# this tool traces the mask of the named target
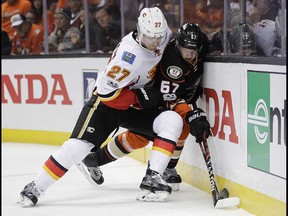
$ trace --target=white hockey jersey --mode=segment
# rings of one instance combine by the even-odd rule
[[[111,55],[111,59],[103,72],[99,73],[96,84],[97,88],[97,93],[100,98],[107,100],[111,99],[117,96],[119,90],[125,87],[129,87],[129,89],[141,88],[150,81],[154,77],[155,73],[156,66],[159,62],[163,54],[165,48],[170,39],[172,34],[170,28],[167,31],[166,37],[163,37],[160,44],[157,52],[149,51],[138,44],[132,36],[133,32],[130,33],[123,38]]]

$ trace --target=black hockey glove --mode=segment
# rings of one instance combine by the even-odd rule
[[[203,141],[203,137],[204,135],[207,139],[209,137],[210,133],[210,125],[208,121],[207,120],[205,112],[201,109],[199,108],[195,108],[197,109],[187,112],[185,119],[186,123],[189,124],[190,124],[190,133],[196,138],[196,142],[199,143]]]
[[[159,90],[156,88],[142,88],[138,89],[135,89],[136,95],[136,97],[142,109],[144,109],[161,106],[162,105],[164,104],[163,97]]]

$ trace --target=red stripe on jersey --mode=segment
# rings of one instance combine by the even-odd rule
[[[59,163],[59,166],[56,161],[54,163],[54,161],[50,156],[49,159],[45,162],[44,166],[49,169],[49,171],[59,178],[60,178],[67,172],[66,168],[64,171]]]
[[[175,145],[172,143],[170,143],[166,141],[159,139],[155,138],[153,143],[153,147],[155,147],[166,150],[167,151],[173,153],[174,149],[175,149]]]
[[[121,92],[117,97],[112,99],[113,100],[106,101],[102,101],[104,104],[112,108],[120,110],[127,110],[131,105],[136,104],[138,103],[135,92],[132,90],[128,90],[127,88],[123,88]]]

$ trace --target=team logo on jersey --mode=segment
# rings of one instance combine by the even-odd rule
[[[126,51],[124,51],[121,59],[122,60],[126,62],[127,62],[132,65],[136,57],[137,56],[133,54]]]
[[[176,66],[170,66],[169,68],[168,66],[167,72],[168,76],[174,79],[176,79],[182,76],[183,72],[184,71],[180,70],[182,69]]]
[[[108,80],[107,83],[107,85],[113,88],[118,89],[119,87],[120,86],[116,83],[110,80]]]
[[[170,94],[163,94],[163,97],[164,101],[175,101],[177,98],[176,94],[172,93]]]

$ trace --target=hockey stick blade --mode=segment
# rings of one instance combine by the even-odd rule
[[[217,208],[222,208],[237,207],[240,203],[240,198],[236,197],[228,197],[230,198],[221,199],[217,200],[217,201],[214,207]]]
[[[213,168],[210,154],[208,145],[205,136],[203,136],[203,142],[199,144],[201,150],[209,173],[210,183],[210,185],[212,193],[213,203],[215,208],[222,208],[235,207],[239,205],[240,203],[240,199],[237,197],[229,197],[229,193],[227,189],[225,187],[219,194],[218,190],[214,177]]]

